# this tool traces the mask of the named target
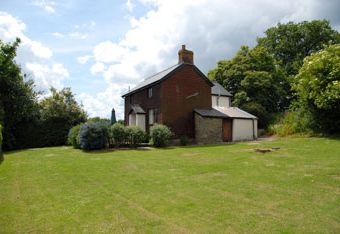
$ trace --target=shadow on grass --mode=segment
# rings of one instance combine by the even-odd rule
[[[0,166],[4,160],[4,156],[2,152],[0,150]]]

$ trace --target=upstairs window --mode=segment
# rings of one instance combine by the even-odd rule
[[[153,94],[153,92],[152,88],[148,88],[147,92],[148,90],[148,98],[152,98]]]
[[[219,103],[220,99],[219,101],[219,95],[216,99],[216,106],[219,107]]]

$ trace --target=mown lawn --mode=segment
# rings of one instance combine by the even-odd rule
[[[202,146],[144,150],[128,150],[88,153],[66,147],[34,149],[6,153],[4,162],[0,165],[0,233],[274,233],[340,233],[340,140],[321,138],[285,138],[280,140],[213,146]],[[281,147],[277,151],[265,154],[253,152],[252,148]]]

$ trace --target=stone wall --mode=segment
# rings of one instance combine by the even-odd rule
[[[202,144],[213,143],[217,143],[222,142],[222,119],[218,118],[203,117],[195,113],[195,136],[197,143]]]

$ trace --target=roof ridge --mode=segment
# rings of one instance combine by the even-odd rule
[[[148,76],[148,77],[144,79],[144,81],[149,79],[161,73],[173,68],[174,67],[178,65],[179,65],[181,64],[177,64],[173,65],[159,72],[152,74],[154,75]]]

